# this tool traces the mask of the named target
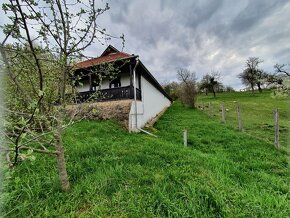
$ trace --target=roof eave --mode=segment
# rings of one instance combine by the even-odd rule
[[[74,68],[74,70],[85,69],[87,69],[91,67],[96,66],[107,63],[110,63],[123,60],[130,59],[138,57],[139,56],[136,55],[132,56],[124,58],[119,58],[114,60],[102,62],[103,63],[93,64],[89,66],[84,67],[80,67]]]

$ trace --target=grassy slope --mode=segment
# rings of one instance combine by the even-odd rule
[[[28,216],[51,217],[72,217],[76,216],[85,217],[105,216],[122,217],[161,217],[165,216],[186,217],[286,217],[290,215],[290,192],[289,171],[287,167],[287,156],[285,152],[275,150],[272,145],[252,138],[214,121],[210,121],[204,113],[181,107],[180,103],[175,103],[156,124],[157,139],[143,134],[129,134],[112,121],[93,122],[83,121],[66,130],[65,142],[68,166],[72,188],[69,193],[61,193],[58,188],[54,159],[46,157],[38,157],[36,161],[31,163],[27,162],[20,165],[14,172],[8,189],[10,198],[6,204],[5,210],[8,217],[24,217]],[[182,147],[182,131],[184,127],[188,127],[189,141],[190,147],[186,148]]]
[[[216,98],[213,97],[211,93],[207,96],[203,95],[199,96],[199,102],[200,106],[204,101],[204,105],[208,105],[209,101],[213,106],[213,113],[216,120],[221,120],[221,112],[219,111],[221,103],[224,102],[225,108],[229,110],[226,113],[226,124],[234,128],[238,127],[236,108],[237,102],[239,102],[241,107],[241,113],[242,121],[245,133],[249,134],[260,139],[273,144],[274,138],[274,123],[273,110],[277,108],[279,112],[280,140],[281,144],[284,148],[288,145],[289,139],[290,115],[290,106],[289,99],[276,99],[271,97],[272,91],[267,91],[267,90],[262,93],[257,93],[253,94],[249,92],[222,93],[218,93]],[[204,112],[208,113],[207,107]]]

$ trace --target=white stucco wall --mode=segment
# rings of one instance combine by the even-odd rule
[[[121,87],[128,86],[130,85],[130,75],[128,74],[121,74],[120,77],[121,83]],[[90,87],[89,80],[88,80],[81,82],[83,83],[82,87],[81,85],[77,87],[77,89],[79,92],[83,92],[91,90],[90,89]],[[100,89],[109,89],[109,87],[110,81],[107,79],[105,79],[101,82]],[[138,86],[138,81],[137,83],[137,88]]]
[[[141,77],[141,83],[142,101],[137,101],[137,127],[140,128],[144,127],[145,124],[152,119],[157,115],[164,109],[167,107],[169,107],[171,103],[169,99],[163,95],[160,91],[142,76]],[[136,131],[135,124],[135,105],[134,100],[132,103],[130,112],[129,117],[129,130],[134,131]]]
[[[100,88],[101,89],[109,89],[109,87],[110,81],[108,79],[104,79],[101,81]]]
[[[126,74],[122,74],[120,75],[121,87],[129,86],[130,84],[130,75]],[[110,81],[108,79],[104,79],[101,83],[101,84],[100,88],[103,89],[109,89],[109,87]]]
[[[121,84],[122,88],[124,86],[129,86],[130,84],[130,75],[129,74],[125,74],[123,75],[122,73],[121,78]]]
[[[90,87],[89,80],[86,80],[81,83],[83,84],[76,87],[76,88],[78,91],[79,92],[83,92],[91,90],[90,89]]]

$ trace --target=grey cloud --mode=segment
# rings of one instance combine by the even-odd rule
[[[197,72],[199,77],[213,69],[221,71],[223,80],[226,85],[231,85],[238,89],[242,86],[236,75],[243,69],[245,60],[250,56],[257,56],[266,61],[261,66],[270,71],[275,63],[289,63],[290,57],[290,43],[289,39],[290,31],[290,2],[286,0],[246,0],[242,1],[222,0],[188,0],[184,1],[168,0],[110,0],[109,4],[111,9],[100,17],[99,23],[113,35],[118,36],[124,32],[125,36],[125,52],[139,54],[142,61],[155,77],[160,81],[176,79],[177,68],[184,67]],[[97,44],[86,52],[91,56],[98,56],[105,47]],[[119,39],[106,44],[112,44],[119,49],[123,48]]]
[[[247,7],[243,9],[233,21],[231,24],[230,29],[234,32],[243,32],[252,29],[256,24],[269,15],[272,11],[276,10],[277,7],[281,7],[284,4],[288,2],[286,1],[269,1],[265,2],[264,0],[257,0],[253,1],[249,1]]]
[[[115,0],[117,1],[110,1],[109,4],[110,5],[112,4],[114,8],[113,9],[115,13],[112,13],[111,18],[114,23],[121,23],[126,22],[126,17],[128,13],[129,7],[129,3],[130,5],[131,1],[121,1]],[[115,9],[114,5],[118,6]]]

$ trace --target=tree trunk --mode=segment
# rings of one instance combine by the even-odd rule
[[[254,93],[254,86],[255,85],[251,84],[251,88],[253,95]]]
[[[69,191],[70,187],[70,185],[66,168],[66,164],[64,154],[64,149],[62,139],[62,122],[63,118],[62,115],[62,111],[60,111],[59,113],[58,111],[57,123],[57,127],[55,135],[55,149],[58,154],[56,155],[58,171],[61,187],[62,190],[66,192]]]
[[[262,90],[260,82],[257,83],[257,84],[259,92],[262,93]]]
[[[216,93],[214,88],[212,90],[214,95],[214,99],[216,97]]]

